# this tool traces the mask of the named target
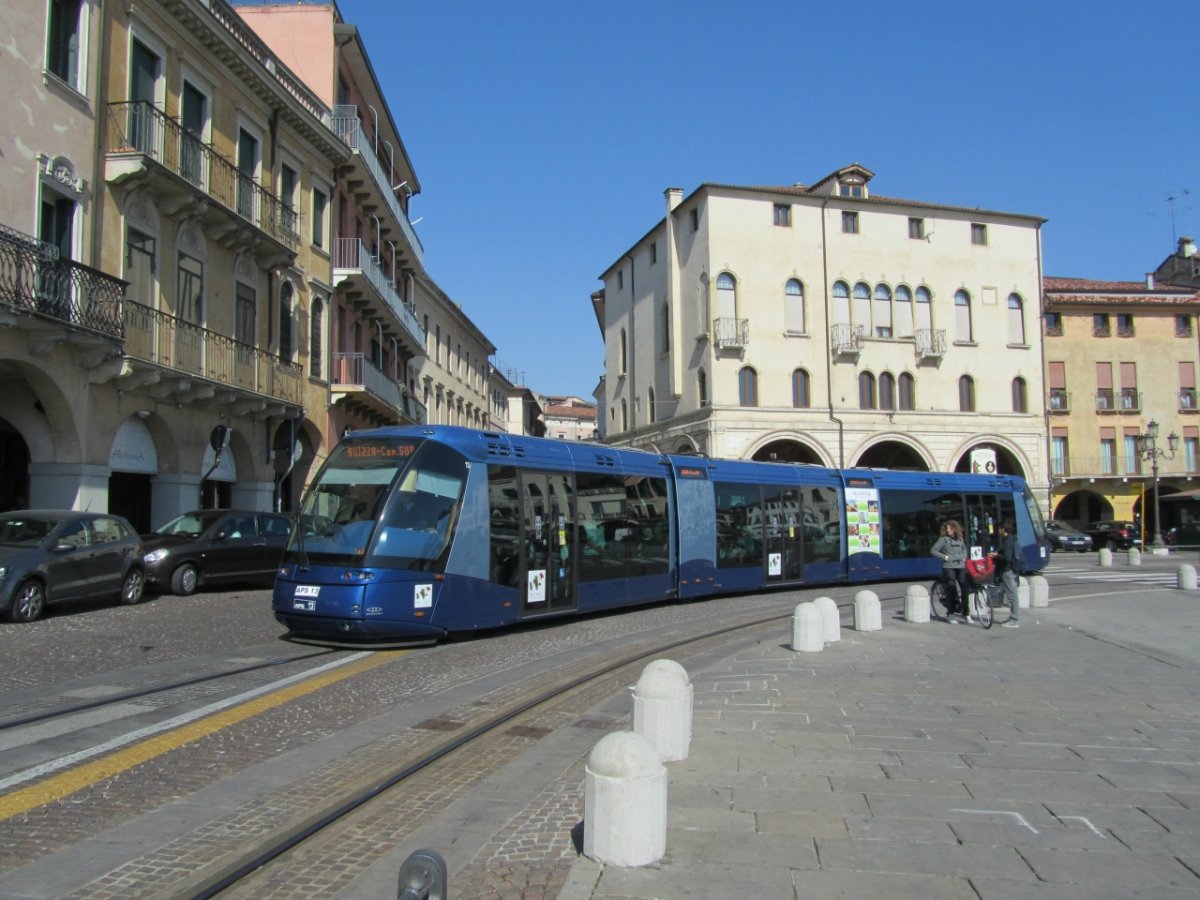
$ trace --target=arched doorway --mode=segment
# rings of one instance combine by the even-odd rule
[[[929,471],[929,467],[917,452],[907,445],[896,441],[886,441],[873,445],[864,452],[855,463],[856,467],[919,471]]]
[[[955,473],[972,473],[972,451],[978,450],[995,452],[995,474],[1002,475],[1013,475],[1024,478],[1028,477],[1019,458],[1010,450],[1003,446],[984,441],[967,449],[960,457],[954,469]]]
[[[769,443],[760,448],[753,454],[752,459],[756,461],[765,461],[819,465],[823,462],[816,452],[795,440],[780,439]]]
[[[141,416],[131,416],[121,423],[114,436],[109,458],[108,511],[126,518],[138,533],[145,534],[152,530],[152,477],[158,473],[158,453],[154,439]]]
[[[1075,526],[1081,526],[1089,523],[1113,518],[1114,512],[1112,504],[1103,495],[1091,490],[1083,489],[1073,491],[1058,501],[1054,508],[1052,518],[1060,520]]]
[[[300,507],[301,496],[315,460],[316,450],[313,442],[303,423],[296,420],[284,421],[276,430],[272,442],[274,453],[274,477],[275,483],[273,506],[276,511],[284,512],[297,511]]]
[[[0,418],[0,511],[29,508],[29,472],[30,456],[28,447],[20,433],[6,420]]]

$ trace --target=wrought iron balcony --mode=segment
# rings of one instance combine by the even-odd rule
[[[0,308],[27,315],[46,323],[57,323],[119,340],[123,337],[122,314],[127,282],[72,260],[60,258],[57,248],[0,224]]]
[[[915,330],[914,335],[916,352],[919,358],[939,358],[945,355],[947,343],[945,330],[920,328]]]
[[[377,155],[377,148],[367,138],[357,114],[357,107],[353,105],[339,105],[334,107],[331,128],[354,153],[350,165],[361,165],[375,186],[375,193],[382,199],[401,231],[407,244],[414,264],[419,267],[423,265],[423,247],[406,213],[396,196],[390,168],[386,169]]]
[[[864,329],[862,325],[852,325],[848,323],[838,323],[831,326],[830,338],[833,355],[854,354],[860,353],[862,346]]]
[[[124,304],[125,356],[150,362],[179,374],[207,380],[214,387],[224,387],[290,404],[301,404],[301,367],[259,348],[133,301]]]
[[[1197,401],[1197,391],[1193,388],[1182,388],[1179,393],[1179,411],[1184,412],[1195,412],[1200,411]]]
[[[397,324],[407,350],[416,355],[425,355],[425,332],[415,314],[398,294],[377,260],[359,238],[340,238],[336,240],[333,264],[333,282],[335,287],[345,285],[344,290],[362,295],[366,304],[386,312]]]
[[[240,171],[235,164],[220,154],[209,144],[188,133],[179,122],[147,101],[111,102],[108,109],[107,159],[106,179],[118,184],[128,179],[153,178],[154,173],[146,170],[145,160],[151,160],[181,181],[173,187],[217,201],[228,213],[221,217],[248,223],[274,240],[293,256],[300,243],[298,215],[295,210],[274,196],[253,177]],[[171,184],[154,184],[159,192],[170,192]]]
[[[1065,389],[1059,388],[1051,388],[1049,391],[1047,408],[1051,413],[1066,412],[1070,412],[1071,407],[1070,402],[1070,395]]]
[[[331,373],[331,401],[356,406],[385,419],[390,424],[402,421],[413,424],[424,424],[427,420],[425,406],[408,392],[404,387],[386,374],[361,352],[346,353],[333,353]]]
[[[1135,388],[1122,388],[1120,391],[1120,407],[1123,412],[1129,412],[1140,411],[1141,407],[1141,392]]]
[[[749,324],[747,319],[729,318],[716,318],[714,322],[714,342],[717,349],[736,348],[741,348],[748,345],[749,331]]]

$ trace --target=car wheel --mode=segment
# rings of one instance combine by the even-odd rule
[[[42,584],[38,580],[31,579],[24,582],[15,593],[11,610],[11,616],[14,621],[23,622],[33,622],[42,616],[46,603],[45,592]]]
[[[131,568],[126,575],[121,588],[120,601],[124,604],[132,605],[140,602],[144,596],[145,580],[143,572],[137,568]]]
[[[187,596],[195,593],[198,583],[198,571],[194,565],[187,563],[175,570],[172,576],[171,584],[173,593],[183,596]]]

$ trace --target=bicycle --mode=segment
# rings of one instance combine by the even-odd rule
[[[979,566],[977,570],[968,564],[968,570],[973,586],[969,599],[969,606],[971,613],[985,630],[991,628],[995,621],[994,611],[998,609],[1009,609],[1009,614],[1006,619],[1011,617],[1011,610],[1006,602],[1004,586],[990,566]]]
[[[939,613],[942,619],[948,621],[951,614],[951,610],[959,608],[960,590],[958,581],[952,576],[942,574],[934,581],[929,590],[932,610]]]

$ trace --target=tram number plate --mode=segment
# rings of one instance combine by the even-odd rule
[[[293,607],[295,610],[308,611],[316,611],[317,603],[316,599],[293,599]]]
[[[317,610],[317,598],[321,587],[314,585],[300,585],[295,588],[293,603],[293,609],[312,612]]]

